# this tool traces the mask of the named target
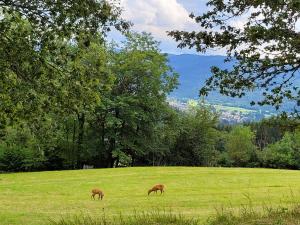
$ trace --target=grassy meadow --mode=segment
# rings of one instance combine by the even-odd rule
[[[223,208],[238,209],[243,205],[252,205],[252,207],[260,209],[266,206],[272,206],[296,203],[300,200],[300,171],[261,169],[215,168],[168,167],[140,168],[99,169],[91,170],[67,171],[0,174],[0,224],[47,224],[51,218],[55,220],[63,216],[69,216],[87,213],[92,216],[98,216],[104,213],[108,216],[121,214],[125,216],[140,212],[159,210],[170,210],[188,217],[198,217],[203,221]],[[147,196],[147,190],[157,183],[162,183],[166,185],[166,192],[161,196],[160,194]],[[91,200],[90,195],[90,190],[97,187],[101,188],[105,194],[103,201]]]

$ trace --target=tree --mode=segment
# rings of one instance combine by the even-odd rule
[[[0,170],[7,171],[33,171],[40,170],[45,168],[45,163],[46,159],[42,151],[36,138],[32,134],[27,126],[23,123],[19,123],[19,124],[11,127],[7,127],[6,131],[5,140],[0,142]]]
[[[6,126],[10,126],[10,123],[27,122],[33,133],[38,137],[40,131],[47,127],[46,131],[48,139],[40,138],[45,141],[42,150],[47,155],[54,161],[62,161],[62,147],[55,141],[56,134],[62,131],[63,123],[71,118],[73,122],[72,152],[75,157],[72,161],[74,168],[81,160],[86,118],[101,101],[101,93],[107,90],[112,83],[112,76],[108,67],[109,56],[105,44],[106,33],[113,27],[121,31],[128,28],[129,24],[120,18],[121,9],[113,2],[88,0],[83,2],[69,1],[0,1],[1,12],[0,23],[0,102],[0,129],[2,133]],[[52,126],[47,126],[46,120],[51,120]],[[59,162],[57,167],[63,163]]]
[[[225,147],[226,150],[229,155],[229,157],[232,161],[234,166],[246,166],[250,165],[250,162],[254,160],[255,154],[255,150],[256,148],[254,144],[254,140],[255,136],[254,134],[249,127],[239,126],[237,126],[233,128],[233,129],[228,135]]]
[[[264,167],[275,168],[283,168],[294,169],[299,168],[299,152],[294,150],[293,145],[293,136],[292,134],[287,132],[281,140],[273,144],[271,144],[264,149],[260,154],[260,158]]]
[[[56,35],[69,39],[73,35],[77,35],[83,32],[88,32],[95,35],[98,32],[104,33],[110,30],[111,26],[115,26],[118,30],[128,29],[129,23],[121,19],[120,16],[121,11],[119,7],[117,7],[117,1],[95,0],[80,1],[68,0],[56,1],[46,0],[47,1],[39,0],[27,0],[23,1],[17,0],[0,0],[0,8],[4,14],[17,15],[23,18],[26,18],[33,27],[34,30],[48,40],[55,39]]]
[[[87,73],[83,71],[83,67],[88,67],[85,57],[89,54],[95,54],[95,42],[98,46],[104,43],[105,35],[113,26],[122,31],[128,28],[129,24],[119,18],[121,12],[119,7],[113,2],[89,0],[85,1],[35,1],[0,1],[1,16],[0,21],[0,99],[2,103],[0,107],[0,123],[3,128],[7,121],[21,118],[28,119],[38,115],[63,108],[64,97],[72,95],[66,87],[68,83],[64,83],[68,77],[83,89],[91,90],[91,83],[99,84],[93,75],[90,79]],[[85,78],[74,73],[75,68],[85,74]],[[78,49],[70,53],[70,45]],[[102,62],[97,61],[97,67],[99,68]]]
[[[299,126],[299,120],[295,118],[287,118],[280,116],[273,117],[269,118],[267,118],[257,122],[251,123],[250,124],[251,129],[255,131],[256,141],[256,145],[262,150],[268,145],[274,143],[278,141],[283,137],[286,132],[294,132]]]
[[[249,91],[256,89],[263,90],[263,98],[250,104],[258,103],[259,105],[270,104],[274,106],[278,109],[286,99],[295,102],[294,111],[299,111],[300,101],[300,93],[299,84],[293,82],[299,75],[300,64],[299,59],[300,48],[299,39],[300,32],[297,27],[300,15],[300,2],[297,0],[280,0],[276,1],[260,0],[249,1],[231,0],[227,1],[217,0],[210,0],[207,4],[209,10],[200,16],[190,15],[204,30],[191,32],[183,31],[172,31],[168,33],[179,43],[179,47],[196,48],[197,51],[204,52],[210,49],[222,48],[226,50],[227,54],[226,62],[233,61],[235,66],[230,70],[223,70],[216,67],[211,67],[212,75],[206,82],[206,86],[201,89],[200,94],[207,95],[209,91],[217,89],[223,94],[234,97],[242,97]],[[234,22],[239,19],[243,24]]]
[[[0,42],[0,52],[3,52],[0,57],[0,63],[1,67],[0,76],[2,79],[0,83],[0,100],[4,103],[0,105],[0,122],[2,130],[10,122],[23,121],[27,121],[33,132],[39,132],[39,127],[43,127],[46,120],[50,118],[54,124],[62,123],[64,119],[75,118],[74,123],[78,123],[76,137],[77,147],[73,149],[76,156],[80,159],[84,132],[85,120],[86,114],[91,113],[96,106],[100,104],[101,98],[101,92],[107,91],[112,83],[112,76],[108,67],[109,61],[109,56],[105,45],[100,35],[95,35],[91,38],[88,46],[85,45],[85,39],[78,38],[76,42],[63,41],[56,39],[56,47],[62,47],[58,49],[50,49],[46,46],[36,49],[38,45],[39,41],[34,29],[27,21],[21,18],[17,22],[8,17],[2,20],[2,24],[7,24],[6,31],[6,35],[13,38],[14,44],[7,42]],[[59,130],[49,129],[55,133]],[[53,114],[60,114],[54,118]],[[50,148],[55,149],[56,144]],[[49,66],[50,61],[53,66]],[[57,127],[56,124],[51,127]]]
[[[87,118],[93,114],[94,114],[96,107],[101,104],[102,97],[105,98],[104,93],[109,91],[114,81],[114,76],[109,65],[112,60],[106,46],[102,43],[101,38],[97,37],[90,40],[90,44],[86,47],[83,42],[79,42],[75,45],[68,46],[68,53],[73,59],[69,61],[66,67],[68,72],[67,75],[60,78],[61,95],[58,95],[57,102],[61,108],[60,110],[66,118],[71,117],[73,118],[77,128],[77,137],[76,139],[77,145],[73,152],[76,157],[77,167],[81,168],[81,157],[84,153],[82,152],[83,148],[83,141],[85,133],[85,126]]]
[[[154,137],[155,126],[161,122],[160,118],[163,113],[167,94],[174,89],[177,83],[177,74],[173,72],[167,63],[167,59],[166,55],[161,53],[158,47],[158,43],[148,34],[144,33],[140,34],[134,33],[129,33],[124,44],[121,48],[112,48],[113,59],[111,63],[111,68],[114,75],[115,79],[110,92],[104,93],[101,103],[96,111],[99,134],[102,144],[101,148],[102,152],[106,152],[106,158],[107,166],[112,167],[119,164],[121,158],[129,157],[132,165],[134,165],[136,159],[147,153],[151,147],[151,143]]]
[[[216,143],[218,131],[215,128],[218,122],[218,115],[212,111],[210,107],[206,106],[204,103],[200,105],[192,106],[191,107],[188,112],[185,112],[179,115],[179,122],[177,126],[178,132],[175,142],[174,147],[171,148],[170,153],[168,159],[168,163],[171,165],[200,166],[215,166],[217,158]]]
[[[160,166],[165,165],[169,165],[170,159],[175,155],[171,152],[174,150],[179,133],[179,126],[183,125],[180,123],[181,114],[177,112],[167,103],[161,107],[160,111],[160,115],[157,119],[157,123],[155,125],[153,132],[152,139],[148,146],[149,146],[148,150],[145,155],[139,158],[139,163],[142,165]]]

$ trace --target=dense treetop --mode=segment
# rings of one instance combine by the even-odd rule
[[[72,0],[44,0],[46,1],[36,0],[23,1],[17,0],[0,0],[0,6],[4,14],[18,14],[29,21],[31,25],[41,32],[45,32],[50,40],[55,35],[69,36],[78,34],[82,32],[90,32],[94,34],[99,31],[104,32],[109,31],[111,26],[115,26],[117,29],[122,30],[128,28],[128,23],[119,18],[121,11],[117,1],[93,0],[80,1]]]
[[[21,118],[32,118],[35,114],[39,115],[51,111],[79,111],[84,107],[93,107],[94,103],[99,103],[100,98],[99,87],[108,88],[111,79],[107,64],[107,57],[103,52],[105,43],[104,38],[107,32],[113,27],[123,32],[129,27],[129,23],[120,18],[121,9],[116,2],[98,1],[91,0],[85,1],[35,1],[0,1],[1,16],[0,21],[0,75],[1,81],[0,88],[0,124],[3,128],[5,123]],[[89,61],[89,65],[85,62]]]

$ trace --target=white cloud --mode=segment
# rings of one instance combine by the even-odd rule
[[[191,12],[198,14],[207,10],[206,4],[207,0],[120,0],[123,11],[123,18],[134,23],[133,30],[140,32],[146,31],[147,32],[152,33],[155,39],[161,42],[160,46],[163,52],[178,54],[183,54],[188,53],[195,54],[197,53],[195,49],[178,49],[177,47],[178,43],[174,41],[171,37],[167,35],[167,31],[178,30],[192,31],[193,30],[199,30],[199,26],[193,20],[188,17]],[[215,55],[220,54],[224,54],[224,50],[216,50],[212,51],[208,51],[206,54],[211,54]],[[117,41],[123,40],[120,35],[112,34],[111,38]]]
[[[133,30],[150,32],[156,37],[163,40],[170,39],[165,32],[176,29],[183,30],[189,30],[195,23],[188,17],[189,13],[184,7],[175,0],[122,0],[121,4],[124,9],[123,16],[126,19],[132,21],[134,24]]]

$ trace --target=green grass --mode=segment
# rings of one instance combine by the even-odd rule
[[[58,219],[62,217],[88,213],[96,216],[104,213],[108,216],[123,214],[123,216],[132,215],[136,213],[163,209],[182,214],[188,218],[199,218],[203,220],[216,213],[216,209],[226,208],[237,209],[244,204],[250,204],[254,208],[259,210],[263,206],[273,206],[299,202],[300,198],[300,171],[261,169],[207,168],[164,167],[162,168],[132,168],[66,171],[28,173],[0,174],[0,224],[47,224],[50,219]],[[157,183],[162,183],[167,186],[165,194],[147,196],[147,189]],[[104,201],[90,200],[90,189],[100,187],[105,192]]]
[[[267,208],[259,212],[250,207],[243,208],[236,212],[232,211],[222,212],[216,215],[203,223],[196,219],[187,218],[179,214],[164,212],[163,213],[153,212],[133,215],[129,217],[125,218],[121,216],[109,219],[105,217],[100,217],[96,218],[90,215],[79,215],[69,218],[62,218],[58,221],[54,221],[51,225],[122,225],[300,225],[300,209],[299,205],[295,205],[294,207],[289,209],[285,207]]]
[[[299,205],[295,205],[290,208],[283,207],[271,208],[266,208],[259,212],[254,210],[250,207],[247,207],[237,213],[228,211],[224,213],[218,214],[209,222],[208,221],[207,225],[300,225],[300,209]]]
[[[56,221],[52,221],[51,225],[110,225],[200,225],[200,221],[196,219],[192,218],[186,218],[180,214],[176,214],[171,212],[165,212],[154,211],[146,213],[138,213],[125,217],[121,215],[108,218],[102,215],[96,217],[89,214],[84,214],[86,215],[81,214],[71,217],[64,217]]]
[[[222,111],[235,112],[239,112],[243,114],[246,114],[258,112],[256,110],[252,110],[244,108],[231,106],[222,105],[214,104],[216,105],[211,105],[218,111]]]

